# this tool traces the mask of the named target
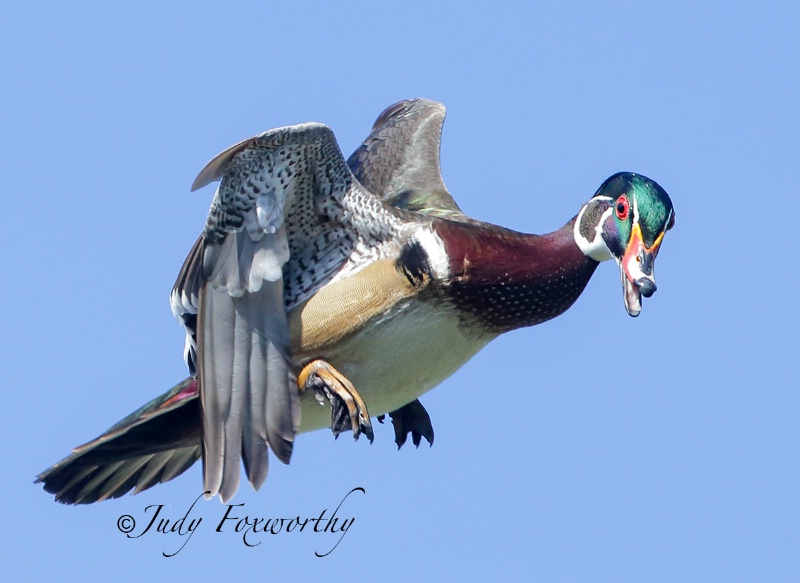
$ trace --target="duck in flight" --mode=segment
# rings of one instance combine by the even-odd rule
[[[325,427],[373,439],[372,415],[390,415],[398,448],[411,436],[415,445],[434,436],[429,416],[417,398],[449,376],[499,334],[556,318],[576,301],[601,261],[613,259],[618,264],[625,308],[631,317],[640,314],[641,300],[657,291],[652,267],[665,233],[674,225],[674,209],[668,194],[654,181],[629,171],[612,175],[563,227],[546,235],[523,234],[464,216],[448,191],[440,174],[439,151],[445,106],[422,98],[395,103],[380,115],[365,142],[346,161],[330,128],[315,122],[273,129],[230,147],[208,163],[193,183],[193,191],[219,180],[204,230],[187,256],[171,294],[172,310],[186,331],[185,356],[191,376],[36,477],[62,503],[89,503],[140,491],[176,477],[202,457],[205,496],[229,500],[238,489],[242,462],[248,480],[257,490],[266,478],[271,454],[288,464],[297,433]]]

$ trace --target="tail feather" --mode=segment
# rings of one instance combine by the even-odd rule
[[[136,494],[157,484],[168,481],[178,476],[194,464],[200,456],[202,446],[180,448],[173,451],[154,453],[138,478],[133,494]]]
[[[56,501],[67,504],[85,504],[121,496],[133,489],[136,493],[178,476],[194,464],[201,455],[201,427],[197,380],[187,379],[164,394],[153,400],[122,420],[96,439],[76,448],[73,453],[37,476],[36,483],[42,483],[45,491],[54,494]]]

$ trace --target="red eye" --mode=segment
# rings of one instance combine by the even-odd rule
[[[621,220],[626,220],[628,216],[629,212],[629,202],[626,196],[623,195],[618,198],[615,205],[615,209],[617,217]]]

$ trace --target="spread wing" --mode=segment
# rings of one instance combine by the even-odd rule
[[[398,102],[383,111],[374,124],[371,133],[347,161],[351,170],[368,191],[378,194],[393,207],[453,220],[470,220],[461,211],[448,191],[441,176],[440,159],[441,134],[446,111],[443,104],[422,98],[416,98]]]
[[[322,124],[310,123],[271,130],[231,147],[212,160],[198,175],[193,190],[221,178],[210,210],[204,232],[191,251],[179,275],[171,299],[173,310],[187,329],[187,360],[200,379],[205,490],[228,500],[238,488],[240,458],[244,463],[249,480],[256,489],[265,481],[268,467],[267,444],[281,461],[288,463],[301,416],[297,390],[290,381],[290,337],[284,301],[292,305],[312,294],[330,278],[381,251],[381,243],[392,239],[401,227],[399,219],[379,199],[365,190],[351,174],[330,128]]]

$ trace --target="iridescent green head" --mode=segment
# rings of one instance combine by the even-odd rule
[[[666,191],[654,181],[644,176],[628,172],[621,172],[610,177],[603,183],[590,201],[581,209],[575,224],[575,240],[585,254],[600,262],[612,258],[619,264],[626,310],[632,316],[637,316],[641,310],[641,296],[650,297],[656,290],[653,268],[655,260],[666,231],[674,225],[675,215],[672,203]]]

